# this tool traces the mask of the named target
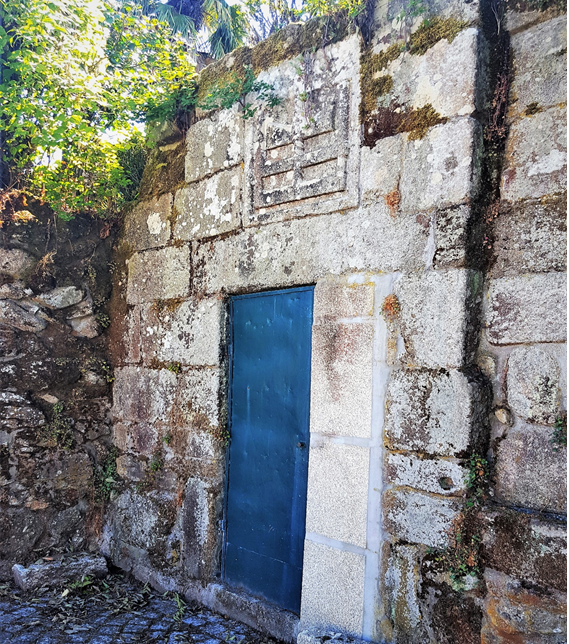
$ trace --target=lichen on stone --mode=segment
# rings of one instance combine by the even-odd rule
[[[468,22],[459,20],[453,17],[447,18],[435,17],[423,23],[415,32],[411,34],[408,49],[411,54],[420,55],[424,54],[439,41],[445,39],[451,43],[458,34],[468,26]]]

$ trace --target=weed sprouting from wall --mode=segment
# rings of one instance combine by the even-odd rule
[[[467,462],[468,470],[465,482],[466,492],[464,496],[464,506],[453,522],[449,534],[449,545],[442,551],[429,550],[428,553],[434,555],[434,562],[448,572],[453,588],[458,591],[466,590],[468,583],[464,579],[469,577],[476,578],[481,574],[481,539],[477,516],[486,498],[489,481],[489,466],[487,460],[474,453]]]
[[[94,475],[95,497],[97,501],[102,502],[109,501],[116,486],[118,477],[116,460],[119,455],[118,449],[113,446],[99,465],[94,468]]]
[[[73,421],[64,415],[65,404],[61,402],[57,402],[52,409],[52,418],[50,423],[40,429],[40,436],[46,441],[48,446],[60,448],[67,450],[71,449],[74,444],[73,429]]]
[[[550,441],[554,447],[553,446],[553,451],[558,451],[562,448],[567,448],[567,417],[566,413],[557,416],[555,420],[552,436]]]
[[[269,107],[273,107],[281,103],[281,99],[274,93],[274,87],[266,82],[257,81],[251,66],[245,66],[243,77],[233,72],[228,79],[213,86],[198,105],[202,110],[229,109],[236,104],[240,105],[243,118],[248,120],[255,114],[259,106],[254,107],[252,103],[246,102],[246,97],[252,93],[257,94],[257,100],[263,102]]]

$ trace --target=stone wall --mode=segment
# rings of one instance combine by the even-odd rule
[[[110,408],[110,386],[113,376],[107,356],[104,330],[110,323],[104,307],[111,290],[109,267],[113,237],[106,223],[79,216],[68,223],[58,219],[38,202],[5,204],[0,232],[0,576],[10,578],[13,563],[28,564],[43,556],[97,547],[103,523],[103,504],[111,492],[102,475],[105,468],[107,478],[112,474]],[[15,219],[11,216],[13,209],[20,213]]]
[[[282,100],[275,108],[259,105],[252,119],[244,119],[239,106],[212,113],[195,112],[188,133],[165,126],[147,170],[140,202],[128,213],[117,253],[111,336],[115,369],[112,417],[122,491],[108,508],[101,548],[118,565],[160,588],[172,589],[292,642],[300,630],[308,640],[320,629],[386,642],[561,642],[564,636],[565,548],[565,448],[552,444],[553,426],[565,408],[564,155],[562,129],[565,48],[560,10],[448,1],[432,4],[427,28],[420,17],[397,21],[402,3],[379,4],[367,17],[366,39],[349,26],[326,41],[326,31],[293,25],[253,50],[238,50],[204,72],[203,84],[240,72],[247,60]],[[315,283],[308,498],[301,619],[227,587],[220,577],[227,414],[227,328],[229,295]]]

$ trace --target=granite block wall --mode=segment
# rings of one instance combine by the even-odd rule
[[[366,30],[338,27],[329,38],[308,26],[290,26],[255,49],[236,51],[203,72],[201,84],[220,82],[249,63],[282,101],[272,109],[248,96],[257,111],[246,120],[239,106],[213,112],[195,111],[188,132],[166,126],[146,170],[141,200],[129,213],[117,248],[111,344],[115,365],[112,418],[122,492],[108,507],[101,548],[116,564],[160,588],[173,589],[289,641],[318,639],[331,632],[378,642],[564,642],[565,447],[556,443],[566,407],[564,172],[564,14],[556,7],[471,2],[429,3],[427,24],[396,1],[368,8]],[[228,299],[233,294],[315,284],[307,520],[301,614],[297,616],[225,586],[221,574],[227,421]],[[310,33],[318,33],[318,42],[305,46]]]

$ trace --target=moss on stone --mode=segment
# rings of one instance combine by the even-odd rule
[[[253,71],[257,74],[284,61],[308,52],[314,52],[325,46],[339,41],[346,37],[355,27],[344,10],[327,16],[313,18],[305,23],[293,23],[282,29],[257,45],[252,51],[252,57]]]
[[[439,41],[445,39],[451,43],[458,34],[470,24],[465,21],[461,21],[453,17],[447,18],[436,17],[425,22],[411,35],[409,43],[409,51],[411,54],[422,55]]]
[[[185,175],[185,153],[184,136],[180,133],[177,145],[171,144],[166,151],[159,148],[153,149],[150,154],[144,170],[139,192],[139,200],[173,191],[178,187],[184,183]]]
[[[368,114],[363,121],[364,133],[364,145],[368,146],[373,148],[378,140],[404,132],[408,133],[409,140],[418,140],[423,138],[430,127],[448,122],[448,118],[442,116],[429,104],[417,109],[406,111],[399,105],[393,102],[389,107],[379,107],[374,114]]]
[[[197,80],[196,98],[198,106],[215,87],[222,87],[235,79],[244,78],[244,71],[247,66],[251,66],[256,76],[261,72],[304,53],[317,51],[325,46],[343,40],[355,27],[344,11],[324,17],[318,17],[303,23],[293,23],[280,30],[261,42],[253,48],[243,47],[232,52],[219,61],[209,65],[202,70]]]
[[[373,87],[375,92],[377,96],[382,96],[390,93],[393,87],[393,78],[387,74],[373,80]]]
[[[222,87],[237,79],[245,79],[245,68],[252,65],[252,50],[248,47],[242,47],[235,50],[220,60],[205,67],[198,76],[196,87],[196,100],[198,105],[203,102],[206,97],[215,87]]]
[[[416,140],[424,138],[429,128],[439,124],[447,123],[448,118],[441,116],[430,103],[420,108],[415,109],[403,114],[403,118],[397,129],[398,132],[408,132],[408,140]]]
[[[376,74],[387,68],[388,64],[398,58],[403,52],[404,45],[400,42],[397,42],[377,54],[373,54],[369,48],[362,49],[360,60],[360,76],[361,94],[360,115],[363,122],[368,114],[377,108],[377,98],[390,92],[393,87],[393,81],[392,77],[386,75],[376,78]]]

